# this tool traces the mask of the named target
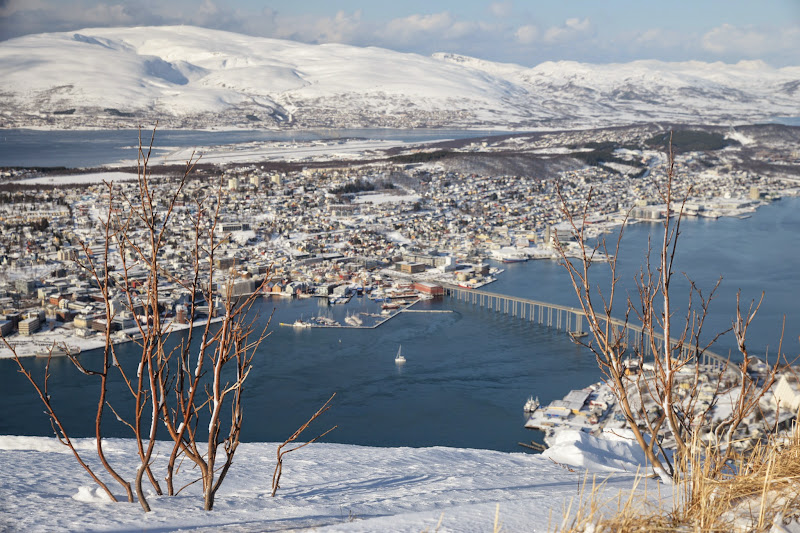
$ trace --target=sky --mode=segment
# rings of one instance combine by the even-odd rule
[[[399,1],[351,0],[166,0],[0,0],[0,41],[31,33],[70,31],[91,27],[159,25],[192,25],[258,36],[293,40],[309,43],[337,43],[384,48],[427,55],[437,52],[451,52],[489,60],[532,66],[545,61],[570,60],[593,63],[616,63],[642,59],[719,61],[762,60],[776,67],[800,65],[800,0],[498,0],[409,0]]]

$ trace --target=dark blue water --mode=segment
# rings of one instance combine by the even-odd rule
[[[800,126],[800,117],[794,116],[788,117],[774,117],[770,122],[792,126]]]
[[[138,130],[82,130],[49,131],[18,129],[0,130],[0,167],[52,167],[83,168],[112,164],[124,160],[136,160],[138,147]],[[155,147],[191,147],[232,144],[259,141],[305,141],[329,139],[362,138],[380,140],[398,140],[406,142],[427,142],[445,139],[460,139],[502,134],[496,131],[371,129],[352,129],[348,130],[312,130],[290,131],[252,130],[228,131],[161,130],[156,131]],[[152,131],[142,130],[143,146],[149,146]]]
[[[518,451],[517,441],[530,441],[536,434],[523,429],[522,404],[532,394],[547,402],[602,378],[591,355],[569,342],[566,334],[451,300],[426,305],[455,312],[444,314],[402,314],[374,330],[330,329],[297,330],[276,324],[328,312],[340,320],[345,313],[373,309],[366,300],[354,298],[350,304],[330,311],[316,299],[263,301],[261,320],[276,305],[271,337],[262,346],[247,384],[245,441],[282,441],[335,391],[338,395],[316,430],[339,424],[326,441],[381,446],[419,446],[442,445]],[[689,220],[682,229],[676,278],[676,305],[680,303],[681,271],[687,271],[699,286],[709,290],[720,275],[724,277],[707,324],[709,331],[725,329],[735,315],[735,295],[740,288],[746,301],[766,293],[762,308],[749,333],[748,347],[755,353],[776,353],[784,314],[786,318],[785,352],[792,356],[799,354],[800,314],[796,311],[800,296],[800,279],[797,275],[800,244],[800,199],[785,199],[759,210],[751,219]],[[551,260],[504,265],[506,271],[488,290],[570,305],[578,303],[562,267]],[[0,360],[0,384],[5,398],[0,417],[0,434],[49,435],[49,424],[31,390],[10,360]],[[66,425],[74,435],[90,435],[93,429],[84,416],[96,406],[91,381],[76,372],[67,361],[58,360],[52,369],[52,393],[65,414]],[[627,229],[620,257],[620,295],[633,290],[632,278],[641,264],[648,237],[658,226],[640,224]],[[721,339],[716,351],[723,354],[736,346],[729,334]],[[408,362],[400,369],[392,361],[400,344]],[[109,433],[129,436],[119,424],[109,420]],[[87,365],[99,361],[99,354],[87,353],[80,356]],[[45,361],[34,359],[25,362],[40,373]],[[607,275],[602,266],[596,269],[601,279]]]
[[[750,327],[747,345],[753,354],[775,353],[781,338],[781,328],[785,318],[784,352],[800,355],[800,314],[798,307],[800,296],[800,198],[786,198],[761,208],[748,219],[722,218],[715,220],[703,218],[687,218],[682,225],[674,269],[672,292],[673,307],[681,314],[687,307],[690,279],[708,296],[718,279],[720,284],[711,303],[705,326],[707,338],[730,327],[736,315],[736,295],[741,290],[740,300],[743,308],[764,295],[764,299],[756,319]],[[563,267],[552,260],[504,265],[506,272],[498,281],[487,287],[491,291],[524,295],[565,305],[577,306],[577,298]],[[628,227],[625,231],[619,256],[616,316],[622,318],[624,314],[624,299],[630,297],[635,300],[638,293],[633,279],[639,274],[648,247],[647,236],[653,235],[653,247],[663,236],[662,225],[655,223],[640,223]],[[609,278],[607,265],[601,264],[594,268],[595,296],[599,288],[608,297]],[[719,339],[713,350],[722,355],[736,351],[736,342],[728,333]],[[609,247],[613,251],[615,235],[608,235]],[[653,256],[653,269],[657,266],[657,257]],[[674,325],[683,317],[677,316]]]

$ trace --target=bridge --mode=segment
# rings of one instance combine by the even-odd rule
[[[583,323],[587,319],[582,309],[468,288],[445,284],[443,287],[445,296],[453,299],[500,312],[510,316],[567,332],[573,335],[582,335],[586,333],[583,329]],[[646,351],[645,356],[652,356],[650,349],[650,335],[642,326],[633,324],[614,318],[610,318],[611,325],[618,331],[623,331],[627,346],[643,345]],[[728,359],[705,349],[700,356],[700,363],[718,371],[728,365]],[[681,355],[685,356],[695,351],[694,346],[683,346]],[[664,335],[654,334],[653,336],[659,343],[663,343]]]

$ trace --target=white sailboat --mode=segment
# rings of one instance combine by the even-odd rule
[[[359,327],[363,326],[363,322],[361,318],[354,314],[348,314],[344,319],[346,323],[353,327]]]
[[[406,358],[403,356],[401,352],[402,346],[399,346],[397,354],[395,358],[395,363],[398,364],[403,364],[406,362]]]

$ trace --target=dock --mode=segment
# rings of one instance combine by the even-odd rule
[[[409,313],[451,313],[455,311],[447,309],[443,310],[432,310],[434,309],[428,310],[407,309],[403,309],[398,312]]]
[[[375,329],[395,317],[402,313],[432,313],[436,314],[445,313],[452,313],[455,311],[448,309],[411,309],[419,300],[404,307],[400,308],[395,312],[384,317],[373,325],[365,326],[356,326],[340,324],[318,324],[308,323],[304,326],[296,326],[290,323],[279,323],[280,326],[291,327],[298,329],[328,328],[343,329]]]

